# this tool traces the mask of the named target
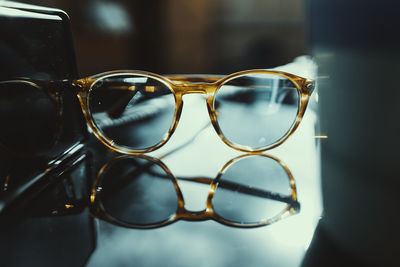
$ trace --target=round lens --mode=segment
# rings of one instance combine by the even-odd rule
[[[29,82],[23,81],[6,81],[0,83],[0,90],[1,94],[0,101],[0,123],[1,127],[0,136],[0,143],[13,152],[25,154],[33,154],[40,153],[51,147],[57,137],[57,126],[60,122],[58,117],[59,112],[56,102],[51,99],[44,91],[37,86]]]
[[[261,149],[272,145],[284,137],[293,126],[296,120],[300,101],[298,90],[292,81],[282,76],[270,74],[247,74],[229,80],[222,85],[218,90],[215,97],[214,106],[217,116],[217,122],[222,133],[228,141],[234,144],[246,146],[256,149]]]
[[[240,224],[254,225],[262,223],[274,218],[282,212],[288,207],[288,203],[292,201],[292,189],[289,175],[283,166],[275,160],[266,156],[247,156],[231,164],[217,179],[219,178],[212,202],[215,213],[220,217],[228,221]]]
[[[134,225],[148,225],[157,224],[167,220],[176,213],[178,205],[178,199],[176,190],[171,176],[159,165],[155,162],[144,158],[133,157],[118,160],[109,165],[103,173],[101,177],[97,188],[101,188],[97,196],[101,202],[105,211],[114,218],[122,222]]]
[[[143,75],[118,74],[105,77],[95,82],[92,87],[89,94],[89,108],[95,124],[104,136],[112,143],[132,149],[137,150],[143,150],[154,146],[166,139],[169,131],[173,123],[175,111],[175,100],[174,95],[170,88],[159,80]]]

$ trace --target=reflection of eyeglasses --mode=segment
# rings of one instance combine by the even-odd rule
[[[215,179],[200,177],[190,178],[174,177],[168,168],[160,160],[146,156],[121,156],[113,159],[104,165],[98,175],[92,191],[91,198],[94,215],[117,225],[132,228],[149,228],[160,227],[182,219],[193,221],[212,219],[227,225],[237,227],[255,227],[267,225],[299,211],[300,205],[297,200],[297,194],[294,180],[288,168],[278,159],[268,155],[258,154],[256,155],[243,155],[235,158],[226,163]],[[198,212],[193,212],[186,209],[182,193],[178,184],[178,179],[180,183],[188,183],[192,186],[209,186],[209,191],[205,210]]]
[[[239,72],[225,77],[172,76],[166,77],[146,72],[115,71],[100,74],[75,81],[74,85],[80,87],[78,95],[85,117],[91,129],[101,142],[110,148],[122,153],[135,155],[152,151],[166,143],[176,129],[183,107],[183,96],[187,94],[200,93],[205,95],[210,118],[217,133],[227,145],[238,150],[247,152],[262,151],[278,146],[292,134],[298,126],[303,116],[310,96],[314,87],[314,82],[285,72],[264,70],[251,70]]]

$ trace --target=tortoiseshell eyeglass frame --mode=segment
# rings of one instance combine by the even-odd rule
[[[112,159],[103,166],[98,173],[92,191],[90,198],[91,206],[91,213],[96,217],[116,225],[128,228],[149,229],[162,227],[173,223],[180,220],[191,221],[198,221],[213,220],[228,226],[240,228],[252,228],[265,226],[276,222],[300,212],[300,204],[297,199],[297,193],[295,181],[291,172],[287,166],[279,159],[271,155],[258,153],[239,155],[228,161],[217,174],[216,178],[198,177],[193,178],[175,177],[165,164],[160,159],[144,155],[133,156],[127,155],[123,155]],[[160,176],[154,179],[169,179],[173,184],[177,198],[177,207],[176,211],[164,220],[152,223],[141,224],[123,221],[110,214],[105,208],[102,202],[101,197],[103,189],[101,182],[107,174],[108,169],[113,166],[116,162],[126,159],[133,159],[136,157],[147,160],[148,164],[137,170],[130,176],[133,179],[148,171],[153,165],[157,165],[163,169],[165,176]],[[264,157],[276,161],[283,169],[287,176],[290,193],[286,196],[282,196],[278,193],[232,183],[232,190],[245,194],[253,195],[260,197],[260,192],[262,197],[287,204],[280,212],[271,217],[265,218],[256,222],[237,222],[226,219],[214,211],[213,200],[217,187],[220,186],[221,178],[226,170],[233,164],[249,156]],[[192,182],[211,185],[210,187],[206,202],[206,208],[201,211],[190,211],[185,208],[185,203],[182,192],[178,184],[178,180],[184,180]],[[241,192],[238,188],[244,188]],[[259,177],[261,179],[266,177]]]
[[[124,70],[112,71],[99,74],[86,78],[75,80],[72,85],[78,88],[78,96],[84,116],[90,128],[94,134],[103,144],[111,149],[120,153],[132,155],[139,155],[153,151],[164,145],[170,138],[176,129],[180,118],[183,107],[183,102],[182,97],[187,94],[204,94],[206,97],[206,102],[209,115],[212,124],[217,134],[225,144],[234,149],[244,152],[250,153],[266,151],[282,144],[288,137],[292,135],[298,126],[304,114],[311,95],[314,89],[314,81],[309,79],[300,77],[296,75],[281,71],[256,69],[237,72],[224,77],[210,75],[200,76],[196,75],[164,76],[148,72]],[[138,150],[117,144],[102,133],[102,132],[96,125],[91,113],[89,103],[90,93],[94,85],[100,80],[121,75],[138,75],[148,77],[159,81],[173,92],[175,99],[175,110],[173,122],[165,138],[155,145],[147,148]],[[219,88],[228,82],[236,78],[246,75],[254,75],[256,74],[268,74],[280,76],[289,80],[295,85],[299,95],[299,100],[296,120],[286,134],[274,143],[261,148],[253,148],[249,146],[241,145],[230,142],[223,134],[217,122],[217,114],[214,107],[215,103],[215,95]]]

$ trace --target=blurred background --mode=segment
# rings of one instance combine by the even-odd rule
[[[226,74],[246,69],[270,68],[285,64],[302,55],[311,54],[318,65],[319,118],[322,132],[330,137],[321,142],[321,169],[324,215],[317,230],[303,266],[341,266],[345,263],[355,266],[398,266],[400,232],[398,228],[400,217],[398,211],[398,188],[400,188],[398,154],[400,149],[398,116],[400,112],[398,82],[400,56],[399,49],[400,40],[397,32],[400,27],[398,17],[400,9],[399,1],[297,0],[117,0],[91,0],[85,1],[69,0],[19,0],[21,2],[63,9],[69,14],[80,76],[86,76],[105,71],[121,69],[137,69],[163,74],[195,73]],[[288,153],[295,157],[297,153]]]
[[[30,1],[25,0],[21,2],[63,9],[70,15],[80,76],[85,76],[105,71],[119,69],[131,69],[144,70],[162,74],[194,73],[227,74],[245,69],[274,67],[288,63],[294,58],[307,53],[304,30],[305,26],[304,3],[298,0],[201,0],[194,1],[178,0],[120,0],[116,1],[102,0],[79,1],[51,0]]]

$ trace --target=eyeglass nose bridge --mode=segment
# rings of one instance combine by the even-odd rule
[[[213,211],[207,208],[208,209],[206,209],[199,211],[193,211],[185,209],[181,209],[177,214],[178,218],[182,220],[191,221],[203,221],[208,220],[213,218]]]
[[[197,82],[199,83],[185,83],[177,85],[176,86],[175,90],[180,92],[182,95],[189,94],[210,94],[214,93],[216,89],[216,85],[215,84],[205,83]]]

